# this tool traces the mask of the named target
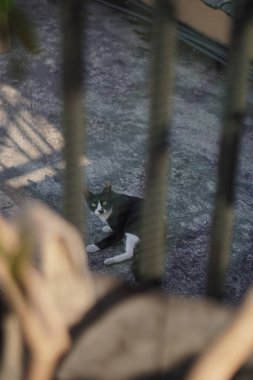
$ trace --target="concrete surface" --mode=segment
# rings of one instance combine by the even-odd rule
[[[167,211],[168,219],[168,245],[163,285],[166,291],[187,295],[203,295],[216,176],[217,156],[221,117],[221,105],[225,75],[216,71],[213,62],[186,46],[179,43],[177,53],[176,66],[175,93],[172,98],[174,114],[171,141]],[[0,209],[2,216],[13,214],[23,196],[39,198],[61,212],[63,191],[63,165],[61,151],[63,142],[61,126],[61,93],[60,34],[57,5],[44,0],[18,1],[31,17],[38,29],[40,41],[40,53],[36,56],[29,56],[14,40],[11,52],[0,56],[0,141],[1,145],[0,164]],[[88,10],[87,51],[87,74],[84,97],[86,103],[88,131],[87,155],[90,162],[86,169],[88,184],[91,190],[101,189],[105,180],[110,180],[115,190],[138,195],[144,193],[147,131],[149,103],[149,66],[150,50],[148,26],[139,24],[119,13],[93,2]],[[253,204],[252,158],[253,134],[250,117],[244,131],[237,182],[236,216],[230,267],[226,289],[226,302],[238,303],[253,279],[253,242],[252,238]],[[89,260],[92,269],[117,275],[123,278],[131,278],[130,262],[105,268],[103,262],[106,257],[123,250],[123,243],[102,252],[90,254]],[[92,243],[102,235],[99,221],[89,216],[87,242]],[[20,69],[26,69],[27,75],[22,79],[9,74],[10,69],[18,61]]]

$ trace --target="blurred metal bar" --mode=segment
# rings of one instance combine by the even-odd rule
[[[11,47],[10,36],[10,32],[8,20],[8,13],[6,9],[5,13],[3,10],[0,10],[0,54],[9,51]]]
[[[218,299],[223,297],[225,278],[229,261],[229,251],[231,243],[232,228],[233,222],[233,211],[235,178],[239,146],[247,100],[249,65],[249,49],[252,42],[252,27],[251,23],[253,10],[253,0],[237,0],[235,3],[235,17],[232,29],[231,38],[231,47],[227,86],[224,107],[223,125],[221,138],[220,153],[218,169],[218,181],[213,224],[211,247],[208,266],[207,295]]]
[[[84,0],[62,0],[62,28],[63,42],[62,46],[63,62],[63,80],[64,110],[63,119],[65,143],[65,147],[64,156],[66,165],[65,172],[64,205],[64,212],[66,219],[78,228],[82,233],[84,227],[83,223],[84,219],[83,194],[83,175],[81,167],[81,158],[84,153],[84,140],[85,126],[82,99],[83,47],[83,32],[85,12],[84,11]]]
[[[173,62],[176,38],[176,28],[174,2],[166,0],[157,0],[154,2],[155,10],[155,14],[153,38],[153,47],[151,79],[151,109],[149,131],[148,158],[148,165],[146,187],[146,204],[143,211],[141,229],[141,249],[136,264],[136,269],[137,275],[143,282],[156,280],[160,281],[164,265],[165,241],[165,221],[164,216],[166,211],[165,204],[167,177],[168,152],[171,109],[171,100],[173,92],[173,87],[172,83],[173,75]]]

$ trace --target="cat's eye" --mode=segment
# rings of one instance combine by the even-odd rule
[[[102,205],[105,206],[107,205],[107,201],[102,201]]]
[[[91,203],[91,205],[94,209],[96,207],[96,203],[92,202],[94,203]]]

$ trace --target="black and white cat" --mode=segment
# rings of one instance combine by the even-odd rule
[[[121,262],[133,258],[134,250],[139,240],[139,225],[141,209],[142,209],[143,199],[140,198],[118,193],[112,191],[111,184],[107,183],[101,193],[95,194],[89,191],[86,195],[86,200],[89,208],[104,224],[103,231],[110,234],[95,244],[91,244],[86,247],[86,251],[89,253],[95,252],[103,249],[122,239],[125,235],[126,239],[125,246],[125,253],[107,259],[103,262],[107,265]]]

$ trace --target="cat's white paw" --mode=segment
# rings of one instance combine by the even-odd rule
[[[105,265],[111,265],[117,262],[115,260],[114,258],[107,258],[109,259],[105,259],[104,262]]]
[[[86,252],[89,253],[93,253],[99,251],[99,247],[94,244],[89,244],[91,245],[87,245],[86,248]]]
[[[132,258],[133,256],[133,252],[125,252],[125,253],[109,258],[105,260],[104,259],[104,264],[107,265],[109,265],[123,262]]]
[[[103,232],[108,233],[112,232],[112,230],[109,225],[106,225],[102,228]]]

